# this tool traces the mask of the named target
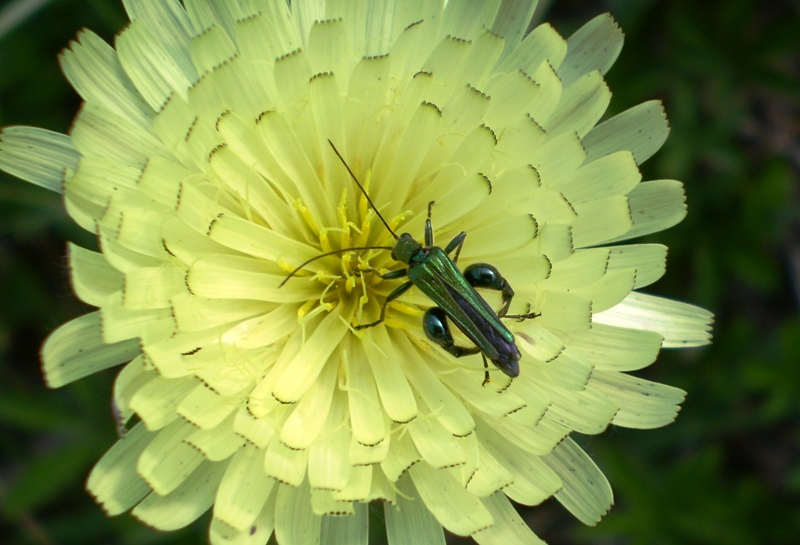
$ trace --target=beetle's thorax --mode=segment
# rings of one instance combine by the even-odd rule
[[[397,239],[397,243],[392,251],[392,258],[403,263],[410,263],[414,256],[422,249],[422,245],[414,239],[412,235],[408,233],[404,233]]]

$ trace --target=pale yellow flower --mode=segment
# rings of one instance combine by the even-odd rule
[[[669,132],[661,104],[646,102],[600,124],[611,95],[602,77],[621,50],[622,34],[609,15],[597,16],[566,41],[546,24],[525,35],[534,1],[296,1],[267,0],[215,1],[125,0],[131,22],[111,47],[87,30],[60,57],[66,76],[85,101],[69,136],[27,127],[5,128],[0,147],[0,168],[63,195],[66,209],[79,225],[97,234],[101,253],[69,246],[70,269],[75,293],[99,310],[63,325],[47,339],[42,352],[46,381],[55,388],[111,366],[123,365],[114,385],[114,404],[127,434],[96,464],[87,487],[110,516],[127,511],[158,530],[180,529],[212,507],[211,543],[265,543],[274,531],[279,543],[367,543],[368,502],[383,501],[389,543],[444,543],[442,527],[485,544],[539,543],[508,501],[533,506],[553,496],[583,523],[595,524],[613,503],[605,477],[569,434],[600,434],[609,424],[650,429],[672,422],[685,393],[626,374],[652,364],[661,348],[707,344],[711,317],[705,310],[639,292],[665,273],[665,246],[616,243],[671,227],[685,216],[683,185],[671,180],[642,182],[638,166],[657,151]],[[516,292],[509,313],[537,312],[535,319],[506,320],[522,355],[515,380],[492,368],[487,386],[479,355],[456,359],[427,339],[419,317],[434,303],[416,287],[389,305],[385,323],[356,332],[351,326],[376,320],[386,296],[402,282],[362,271],[403,268],[381,249],[340,253],[313,261],[279,288],[294,267],[326,251],[395,243],[331,149],[332,140],[392,227],[421,239],[430,200],[437,244],[443,246],[462,230],[467,233],[458,266],[484,261],[497,267]],[[497,309],[500,300],[488,291],[486,298]]]

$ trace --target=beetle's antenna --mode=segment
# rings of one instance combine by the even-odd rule
[[[387,229],[395,239],[400,238],[392,229],[380,213],[367,193],[345,160],[330,139],[327,140],[337,156],[345,167],[352,178],[365,196],[370,205]]]
[[[307,260],[293,270],[281,283],[277,288],[280,288],[290,279],[311,262],[315,261],[324,257],[354,251],[374,249],[378,249],[393,250],[394,248],[390,246],[364,246],[362,247],[354,247],[337,250],[324,253]]]

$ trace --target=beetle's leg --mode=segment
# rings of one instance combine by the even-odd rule
[[[425,231],[424,235],[425,241],[425,246],[429,248],[433,246],[434,242],[433,231],[431,217],[432,211],[432,207],[435,201],[430,201],[428,205],[427,216],[425,227]]]
[[[378,273],[377,269],[373,269],[358,269],[359,272],[364,273],[372,273],[379,277],[379,278],[387,280],[401,278],[407,276],[408,268],[398,270],[390,271],[384,274]]]
[[[452,259],[454,263],[457,263],[466,235],[466,232],[462,231],[452,239],[445,249],[445,253],[449,255],[455,248],[456,251],[455,255]]]
[[[426,311],[423,317],[423,328],[428,338],[454,356],[459,357],[476,354],[482,351],[477,347],[464,347],[456,345],[453,338],[448,325],[446,312],[438,307],[432,307]]]
[[[389,303],[399,297],[413,286],[413,283],[409,281],[395,288],[386,298],[382,306],[379,319],[371,323],[354,326],[354,330],[360,330],[372,327],[382,323],[385,319],[386,308]],[[392,271],[396,273],[400,271]]]
[[[452,260],[456,264],[466,236],[466,232],[463,231],[451,240],[445,248],[445,252],[448,256],[455,248],[456,253]],[[431,217],[432,208],[434,201],[428,203],[428,215],[425,228],[425,245],[429,247],[433,246],[434,241],[433,236],[433,231]]]
[[[483,353],[481,353],[482,359],[483,359],[484,369],[484,376],[485,374],[484,380],[481,385],[485,387],[486,384],[490,382],[489,370],[488,365],[487,359]]]
[[[520,322],[529,319],[535,318],[541,316],[541,312],[532,312],[530,303],[527,307],[528,312],[523,314],[515,315],[505,315],[505,318],[515,319]]]
[[[507,312],[515,293],[507,281],[494,266],[484,263],[476,263],[467,267],[463,272],[463,276],[471,286],[478,288],[493,289],[491,290],[501,291],[502,299],[502,306],[497,313],[498,317],[503,318]]]
[[[507,315],[508,309],[515,294],[510,285],[494,266],[484,263],[477,263],[467,267],[463,273],[464,277],[472,287],[490,289],[501,291],[502,299],[502,306],[497,313],[498,317],[516,319],[521,321],[538,317],[541,314],[537,312],[531,312],[529,304],[527,313],[515,315]]]
[[[457,358],[478,353],[480,353],[483,360],[485,377],[482,386],[490,382],[488,362],[485,356],[478,347],[465,347],[456,345],[453,338],[448,325],[446,313],[440,307],[433,307],[426,311],[423,318],[423,328],[427,337],[449,353]]]

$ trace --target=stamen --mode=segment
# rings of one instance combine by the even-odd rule
[[[372,220],[376,217],[372,209],[368,209],[362,220],[359,239],[359,245],[367,245],[367,241],[368,241],[371,230]]]
[[[319,226],[307,207],[304,204],[301,198],[297,198],[294,202],[295,209],[299,211],[302,217],[315,236],[319,236],[320,230]]]
[[[342,194],[337,209],[337,216],[341,229],[340,244],[342,248],[353,246],[349,230],[350,224],[351,223],[348,218],[347,209],[347,190],[346,188],[342,190]]]
[[[362,289],[362,294],[359,299],[358,311],[357,312],[359,323],[361,323],[363,315],[363,309],[369,300],[366,282],[365,282],[363,274],[358,275],[360,280]]]
[[[323,253],[327,253],[333,251],[333,247],[331,246],[330,241],[328,236],[329,228],[322,228],[319,232],[320,245]]]
[[[370,185],[372,173],[371,169],[368,169],[365,175],[363,184],[364,192],[362,192],[359,201],[359,210],[358,210],[360,218],[367,218],[367,212],[372,210],[370,206],[369,207],[369,202],[366,196],[369,192]]]
[[[297,317],[298,323],[301,323],[308,312],[312,308],[316,305],[316,301],[311,300],[304,303],[298,308],[297,313]]]

